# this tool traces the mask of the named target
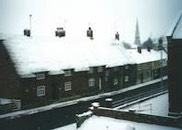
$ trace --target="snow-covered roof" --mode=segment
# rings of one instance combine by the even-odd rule
[[[137,53],[139,52],[135,49],[128,49],[127,51],[130,56],[130,58],[131,56],[133,60],[138,64],[149,62],[160,60],[161,60],[161,53],[160,51],[150,50],[150,52],[146,49],[142,49],[142,52],[141,53]],[[162,57],[163,59],[167,59],[167,55],[163,50]]]
[[[140,123],[129,121],[116,119],[107,117],[99,116],[93,116],[89,118],[81,125],[81,127],[77,129],[80,130],[95,130],[93,129],[102,130],[147,130],[145,129],[150,130],[179,130],[182,128],[177,128],[164,126],[156,125],[152,124]]]
[[[174,40],[175,39],[182,39],[182,11],[180,11],[178,15],[176,17],[168,33],[167,32],[167,36],[172,36]]]
[[[69,36],[64,37],[60,38],[56,37],[42,37],[38,36],[30,37],[16,35],[16,36],[6,38],[4,41],[4,44],[9,52],[12,59],[15,64],[18,73],[23,76],[30,75],[34,73],[43,71],[47,71],[51,74],[63,73],[63,71],[61,70],[73,68],[76,71],[84,70],[88,70],[89,67],[96,66],[105,66],[107,67],[118,66],[126,64],[134,64],[134,61],[130,58],[128,56],[125,52],[126,52],[124,48],[119,41],[114,40],[102,39],[94,39],[92,40],[86,36],[81,39],[75,38],[69,38]]]
[[[77,37],[78,34],[74,35],[71,30],[67,29],[66,36],[61,38],[53,36],[38,36],[28,37],[21,35],[1,35],[0,33],[2,39],[5,39],[3,43],[7,49],[11,57],[13,62],[15,63],[15,67],[19,75],[23,77],[31,77],[36,75],[33,73],[41,72],[45,71],[52,75],[64,73],[64,70],[69,69],[74,69],[74,71],[87,71],[90,67],[101,66],[112,67],[117,66],[121,66],[126,64],[130,64],[143,63],[160,59],[160,53],[155,51],[148,52],[142,49],[142,54],[139,54],[136,49],[129,50],[125,49],[121,41],[115,40],[113,38],[102,35],[97,35],[94,31],[94,39],[91,40],[89,37],[86,37],[86,30],[85,35],[81,35],[84,37]]]

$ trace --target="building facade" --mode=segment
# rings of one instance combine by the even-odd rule
[[[182,97],[182,89],[181,84],[182,79],[181,77],[182,67],[181,69],[182,63],[182,58],[181,60],[182,52],[182,31],[182,13],[181,11],[177,17],[176,21],[174,21],[173,25],[171,28],[171,29],[167,35],[168,45],[168,73],[169,97],[169,108],[170,114],[174,115],[179,114],[182,112],[182,100],[180,100]]]
[[[39,39],[26,37],[17,38],[5,39],[0,41],[0,50],[1,65],[0,70],[2,74],[0,76],[0,97],[4,98],[17,99],[21,100],[22,108],[27,108],[44,105],[53,102],[57,102],[69,100],[86,96],[89,96],[101,93],[114,91],[134,85],[137,83],[142,83],[154,79],[152,76],[154,71],[151,66],[152,63],[160,61],[160,52],[152,50],[151,52],[143,49],[143,53],[138,53],[137,49],[133,49],[130,55],[130,50],[126,50],[121,42],[115,41],[115,44],[111,44],[101,45],[94,40],[88,39],[82,44],[75,45],[75,41],[69,43],[63,38],[55,38],[57,39],[43,41]],[[141,61],[145,55],[147,58],[150,54],[153,59],[145,58]],[[143,79],[137,76],[143,73]]]

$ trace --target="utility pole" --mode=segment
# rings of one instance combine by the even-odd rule
[[[158,48],[160,51],[161,57],[160,64],[161,70],[160,68],[161,74],[160,73],[161,76],[161,90],[163,90],[163,41],[162,36],[159,40],[159,43]]]
[[[161,88],[163,91],[163,50],[161,50]]]

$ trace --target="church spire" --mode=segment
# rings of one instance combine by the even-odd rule
[[[138,23],[138,19],[137,18],[136,24],[135,37],[135,39],[134,44],[138,46],[141,44],[140,40],[139,27]]]

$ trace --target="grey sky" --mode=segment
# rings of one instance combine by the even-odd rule
[[[146,40],[151,33],[153,37],[158,37],[166,34],[170,27],[177,14],[182,8],[182,0],[0,0],[0,33],[13,33],[22,34],[22,30],[29,27],[29,20],[28,18],[29,14],[33,14],[32,20],[33,30],[34,34],[53,34],[55,28],[59,25],[66,25],[67,26],[72,25],[74,30],[79,30],[79,28],[86,28],[89,24],[95,27],[95,31],[100,31],[100,34],[107,32],[119,31],[123,40],[130,42],[134,41],[136,18],[138,18],[141,38],[142,41]]]

